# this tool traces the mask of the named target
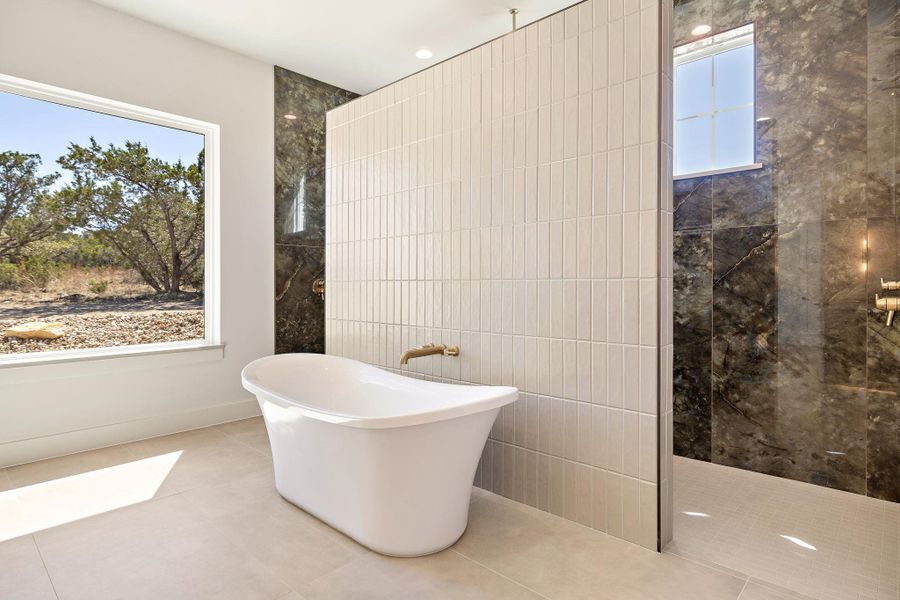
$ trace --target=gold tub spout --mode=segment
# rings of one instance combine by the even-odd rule
[[[459,346],[436,345],[429,343],[418,348],[409,350],[403,353],[400,360],[400,365],[406,365],[409,359],[438,354],[449,356],[459,356]]]

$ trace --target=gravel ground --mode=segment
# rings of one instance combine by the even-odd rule
[[[170,310],[165,311],[115,312],[98,312],[60,316],[34,316],[27,318],[0,318],[0,354],[35,352],[54,350],[92,348],[189,340],[203,338],[203,310]],[[24,340],[3,336],[1,332],[10,327],[38,320],[64,323],[66,330],[65,336],[54,340]]]

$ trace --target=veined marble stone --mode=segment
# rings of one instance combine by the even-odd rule
[[[277,353],[292,352],[324,352],[324,301],[311,291],[313,280],[324,276],[325,214],[325,112],[356,97],[353,93],[276,66],[275,71],[275,232],[275,349]]]
[[[896,190],[900,151],[900,0],[846,0],[825,4],[810,0],[674,0],[675,45],[690,41],[693,26],[709,23],[715,33],[753,22],[756,30],[756,113],[757,159],[762,169],[676,181],[674,187],[675,320],[674,447],[678,454],[900,502],[900,318],[888,328],[885,313],[874,309],[874,293],[882,294],[880,279],[900,280],[900,210]]]

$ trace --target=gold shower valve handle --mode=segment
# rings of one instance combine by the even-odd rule
[[[876,292],[875,297],[875,305],[876,309],[888,312],[886,324],[889,328],[892,324],[896,311],[900,310],[900,297],[880,297]]]
[[[882,290],[900,290],[900,281],[885,281],[883,277],[880,281]]]
[[[900,297],[880,297],[876,292],[875,299],[875,305],[877,309],[885,311],[896,311],[900,310]]]

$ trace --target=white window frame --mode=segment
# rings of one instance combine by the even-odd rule
[[[754,57],[756,46],[756,31],[753,22],[745,25],[679,46],[674,49],[673,66],[673,84],[677,92],[677,70],[678,66],[720,54],[749,45],[754,46]],[[712,124],[711,139],[713,157],[715,161],[716,115],[752,106],[754,127],[753,136],[753,162],[748,164],[673,175],[673,180],[679,180],[719,174],[725,174],[762,168],[762,164],[756,161],[756,137],[755,133],[756,113],[756,102],[755,59],[754,62],[753,85],[753,103],[730,106],[720,110],[715,103],[715,71],[713,71],[710,92],[712,98],[710,111],[677,119],[673,109],[673,136],[677,138],[677,122],[709,116]],[[674,147],[678,148],[676,138]]]
[[[45,101],[200,134],[204,136],[205,161],[204,166],[204,310],[204,338],[193,340],[80,349],[58,350],[0,355],[0,368],[162,353],[181,353],[194,350],[212,350],[209,358],[222,358],[224,346],[221,340],[220,228],[220,181],[219,177],[220,133],[219,125],[16,77],[0,73],[0,91],[28,98]]]

